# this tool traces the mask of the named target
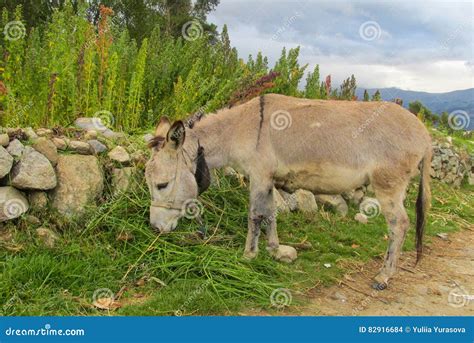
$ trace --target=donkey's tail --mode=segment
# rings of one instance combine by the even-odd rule
[[[431,203],[430,174],[432,152],[430,147],[425,154],[421,162],[420,173],[420,181],[418,195],[416,202],[416,248],[417,254],[416,263],[418,263],[422,256],[423,250],[423,238],[425,226],[427,218],[427,211],[429,210]]]

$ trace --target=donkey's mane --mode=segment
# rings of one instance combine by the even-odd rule
[[[271,72],[259,78],[250,84],[251,85],[244,86],[244,88],[234,92],[227,104],[222,108],[216,112],[225,109],[229,109],[235,106],[243,104],[253,99],[258,96],[262,96],[263,93],[267,90],[274,87],[275,85],[273,81],[281,74],[272,70]],[[193,128],[195,123],[200,121],[204,117],[205,113],[205,107],[203,106],[197,111],[192,114],[186,119],[184,120],[185,126],[191,129]],[[156,146],[162,143],[162,142],[158,140],[156,141],[150,141],[149,146]]]
[[[272,88],[276,85],[272,82],[281,74],[272,70],[271,72],[261,77],[254,82],[250,85],[241,90],[234,92],[229,101],[227,105],[228,108],[245,103],[258,96],[268,89]]]

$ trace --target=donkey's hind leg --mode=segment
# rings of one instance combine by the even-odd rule
[[[397,265],[402,248],[409,226],[409,219],[403,203],[405,196],[406,188],[408,184],[408,180],[398,180],[397,184],[391,183],[391,187],[383,187],[375,182],[373,185],[376,196],[380,204],[382,212],[386,220],[389,230],[389,245],[384,260],[383,266],[380,271],[374,279],[373,287],[378,290],[382,290],[386,288],[388,284],[388,280],[395,274]],[[387,186],[386,182],[384,185]]]

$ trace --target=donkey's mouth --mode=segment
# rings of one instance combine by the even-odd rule
[[[166,234],[176,230],[178,222],[179,221],[175,221],[171,223],[166,225],[159,225],[151,224],[153,231],[157,233],[158,234]]]

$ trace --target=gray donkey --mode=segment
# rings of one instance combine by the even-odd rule
[[[146,179],[151,194],[150,221],[153,227],[164,233],[174,230],[186,204],[209,186],[210,180],[209,169],[230,166],[248,177],[250,184],[250,209],[248,217],[248,231],[244,254],[245,258],[255,258],[258,252],[258,241],[261,229],[266,228],[267,249],[276,259],[289,261],[296,258],[296,251],[293,247],[280,245],[277,233],[273,190],[275,184],[289,192],[301,188],[317,193],[338,194],[371,183],[390,231],[388,247],[382,269],[375,278],[374,287],[380,290],[386,288],[390,277],[394,275],[396,266],[409,225],[409,221],[404,205],[406,189],[411,178],[417,174],[420,164],[421,178],[416,206],[416,233],[417,263],[422,254],[422,241],[427,211],[430,205],[430,185],[431,139],[425,127],[414,115],[395,103],[319,100],[303,99],[274,94],[268,94],[231,108],[223,109],[186,127],[182,121],[171,123],[165,116],[158,122],[154,138],[151,142],[152,154],[146,166]]]

